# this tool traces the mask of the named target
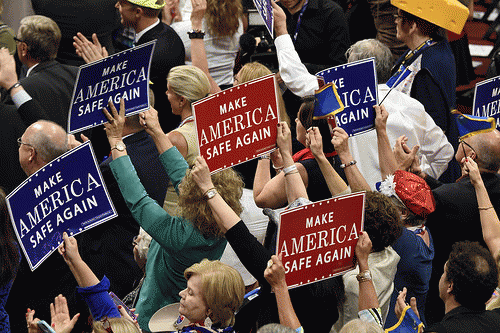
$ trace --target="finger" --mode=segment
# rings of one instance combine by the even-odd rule
[[[97,33],[93,33],[92,35],[92,39],[94,44],[95,45],[100,48],[101,48],[101,45],[96,34]]]
[[[108,105],[111,111],[112,115],[112,119],[116,119],[118,115],[118,112],[113,102],[110,100],[108,103]]]
[[[123,117],[125,117],[125,102],[123,98],[121,98],[120,101],[120,110],[119,115]]]
[[[113,118],[106,108],[103,108],[102,111],[109,122],[113,122],[111,121],[114,120]],[[110,102],[111,104],[113,103],[111,102]]]

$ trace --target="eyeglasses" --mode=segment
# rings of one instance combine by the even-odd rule
[[[102,325],[103,323],[103,328],[109,333],[113,333],[113,331],[111,327],[111,325],[109,321],[107,316],[105,316],[102,320],[101,318]]]
[[[137,235],[133,237],[133,239],[132,243],[133,247],[137,246],[138,244],[138,237]]]
[[[460,140],[459,138],[459,144],[461,143],[463,144],[462,147],[464,155],[465,156],[467,156],[465,150],[464,146],[463,145],[464,145],[468,146],[477,156],[477,154],[474,148],[466,142],[464,140]]]
[[[23,144],[31,147],[34,148],[34,146],[28,143],[23,142],[21,137],[20,136],[17,140],[18,145],[19,149]]]
[[[15,41],[19,43],[24,43],[26,42],[20,39],[15,36],[13,37],[14,41]]]
[[[397,14],[393,14],[393,15],[395,19],[395,20],[400,19],[402,20],[404,17],[404,16]]]

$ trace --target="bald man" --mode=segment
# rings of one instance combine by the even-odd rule
[[[68,135],[62,127],[51,121],[41,120],[34,123],[27,128],[24,133],[18,141],[19,147],[19,161],[22,168],[27,175],[30,176],[51,161],[69,150],[68,139]]]
[[[442,302],[439,302],[437,286],[445,263],[452,248],[453,243],[466,240],[477,241],[484,245],[478,205],[474,188],[468,177],[462,177],[454,183],[444,184],[433,189],[434,197],[436,201],[436,210],[428,217],[426,225],[430,230],[434,239],[435,255],[426,308],[426,316],[428,324],[440,320],[439,315],[443,313]],[[472,158],[477,164],[493,206],[497,212],[500,212],[500,176],[498,172],[500,168],[500,133],[497,129],[489,132],[477,134],[460,141],[455,156],[456,161],[461,164],[464,157]],[[426,178],[431,187],[436,186],[430,181]]]

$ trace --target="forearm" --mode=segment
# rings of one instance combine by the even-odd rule
[[[381,173],[382,179],[385,180],[388,175],[393,174],[398,169],[398,165],[391,147],[387,133],[385,129],[377,129],[377,141],[379,158],[379,162]]]
[[[208,200],[208,203],[212,211],[213,215],[214,215],[219,226],[223,233],[230,229],[240,221],[239,217],[233,210],[225,201],[220,194],[217,193],[214,197]]]
[[[77,282],[80,287],[88,287],[93,286],[99,283],[99,279],[97,277],[86,263],[80,258],[75,260],[68,263],[68,266],[73,274]]]
[[[301,327],[300,321],[297,317],[290,299],[289,293],[286,285],[278,288],[274,288],[278,309],[280,324],[294,329]]]
[[[493,207],[487,191],[482,181],[481,182],[474,184],[475,189],[478,203],[480,218],[482,229],[483,236],[484,240],[493,256],[497,257],[497,255],[500,250],[500,222],[497,213]]]
[[[363,282],[359,282],[359,288],[358,307],[358,311],[374,308],[378,308],[379,304],[376,292],[372,280]],[[359,262],[359,271],[362,272],[370,269],[367,262],[363,263]]]
[[[162,131],[156,131],[151,136],[155,144],[160,155],[162,154],[169,149],[173,147],[173,145],[167,135]]]
[[[258,162],[256,169],[253,185],[253,192],[254,198],[260,195],[263,189],[267,183],[271,180],[270,171],[270,167],[271,163],[270,159],[266,158],[261,158]]]
[[[322,157],[317,157],[316,159],[332,196],[334,196],[346,190],[347,185],[344,181],[338,174],[328,160],[325,155],[320,156]]]
[[[308,199],[307,191],[301,176],[297,170],[284,175],[285,181],[285,192],[286,190],[288,204],[290,204],[297,199],[301,197]],[[287,152],[282,154],[284,168],[283,170],[294,166],[295,164],[291,155]]]
[[[344,167],[344,172],[352,193],[362,191],[370,191],[371,189],[359,170],[356,164]],[[350,164],[349,163],[354,160],[351,154],[349,153],[347,154],[339,154],[339,158],[344,165]]]

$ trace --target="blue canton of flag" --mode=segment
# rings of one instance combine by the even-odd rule
[[[314,120],[327,118],[333,116],[338,113],[344,110],[344,106],[341,100],[333,83],[329,83],[321,88],[315,92],[316,99],[317,99],[314,110],[313,117]]]

